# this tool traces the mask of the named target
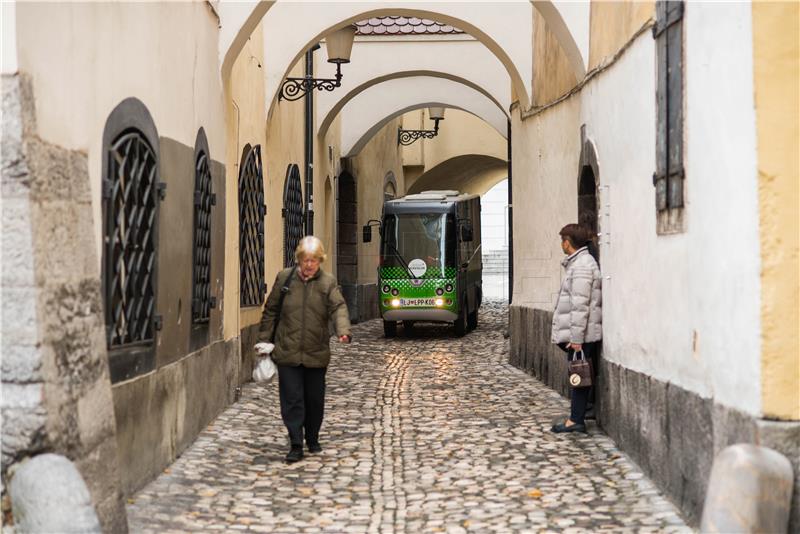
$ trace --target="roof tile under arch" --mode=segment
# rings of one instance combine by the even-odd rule
[[[383,17],[375,17],[355,23],[357,30],[356,34],[361,36],[370,35],[401,35],[463,34],[463,31],[450,25],[428,19],[422,19],[415,17],[393,16],[385,16]]]

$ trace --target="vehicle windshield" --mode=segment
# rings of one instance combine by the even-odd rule
[[[396,271],[403,277],[412,276],[422,278],[445,277],[445,268],[455,266],[455,223],[452,215],[437,213],[421,214],[387,214],[384,219],[381,253],[382,267],[401,267],[404,271]],[[411,274],[405,274],[407,267]]]

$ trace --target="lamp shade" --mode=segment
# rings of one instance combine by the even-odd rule
[[[328,56],[328,62],[333,63],[349,63],[353,43],[356,31],[356,26],[351,25],[340,29],[326,36],[326,44]]]
[[[428,107],[430,119],[435,120],[437,119],[442,120],[444,119],[445,107]]]

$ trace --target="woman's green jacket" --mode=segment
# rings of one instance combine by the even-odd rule
[[[314,368],[327,367],[330,361],[330,321],[334,326],[337,336],[351,335],[348,309],[335,278],[320,268],[315,275],[307,281],[303,281],[296,272],[288,283],[289,290],[285,297],[274,342],[275,348],[271,355],[273,360],[277,365],[296,366],[301,365]],[[289,267],[278,274],[266,302],[262,315],[259,332],[259,341],[269,342],[273,332],[281,290],[293,270]]]

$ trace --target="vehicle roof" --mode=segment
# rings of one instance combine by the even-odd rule
[[[462,193],[452,190],[431,190],[409,195],[389,201],[385,202],[385,211],[389,213],[413,213],[422,211],[435,212],[447,212],[454,208],[456,203],[480,197],[475,194]]]

